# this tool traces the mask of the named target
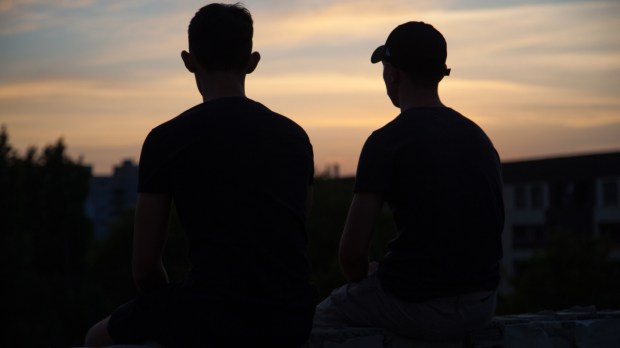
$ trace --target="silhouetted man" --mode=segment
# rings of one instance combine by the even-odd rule
[[[315,327],[353,326],[383,327],[404,335],[434,338],[446,338],[462,336],[480,328],[490,321],[495,309],[501,254],[501,235],[504,219],[500,160],[490,140],[476,124],[454,110],[443,105],[438,95],[438,84],[450,71],[445,64],[447,49],[443,36],[431,25],[420,22],[408,22],[392,30],[385,44],[375,50],[371,58],[372,63],[383,62],[383,77],[391,102],[402,111],[400,115],[370,136],[365,143],[359,160],[353,199],[340,243],[339,256],[342,269],[349,283],[335,291],[316,308]],[[391,209],[397,228],[397,237],[388,244],[389,251],[380,264],[368,263],[368,253],[373,225],[385,201]]]
[[[313,157],[311,144],[304,130],[292,121],[245,97],[245,76],[256,68],[261,55],[252,51],[253,22],[250,13],[239,5],[210,4],[200,9],[188,25],[189,52],[183,51],[182,58],[187,69],[194,74],[203,102],[152,130],[145,140],[141,153],[133,248],[133,275],[141,296],[115,310],[110,316],[94,326],[87,335],[86,344],[135,343],[150,341],[172,347],[197,346],[218,346],[235,347],[250,342],[252,346],[297,346],[305,341],[311,328],[316,300],[315,288],[309,284],[310,270],[305,256],[306,242],[305,225],[308,191],[313,179]],[[187,236],[192,267],[189,279],[181,284],[170,284],[162,261],[170,207],[173,202]]]

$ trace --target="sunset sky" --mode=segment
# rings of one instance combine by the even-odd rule
[[[442,102],[468,116],[486,130],[504,161],[596,152],[620,151],[620,1],[532,1],[446,0],[424,1],[248,0],[243,2],[253,14],[255,27],[254,48],[263,56],[257,70],[247,78],[247,96],[296,121],[307,130],[314,147],[316,167],[319,172],[329,163],[339,163],[343,174],[354,174],[360,149],[369,134],[395,117],[400,112],[389,103],[381,77],[381,64],[370,65],[369,56],[397,24],[412,20],[429,22],[445,35],[448,45],[448,64],[453,73],[439,85]],[[201,101],[192,76],[184,69],[179,53],[187,47],[187,24],[197,9],[207,3],[200,1],[130,0],[119,1],[91,0],[0,0],[0,123],[7,127],[11,143],[21,152],[31,145],[40,148],[63,137],[72,157],[82,156],[85,163],[93,166],[94,174],[106,174],[124,158],[138,159],[141,144],[149,130]]]

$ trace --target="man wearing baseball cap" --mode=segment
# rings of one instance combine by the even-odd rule
[[[446,66],[447,49],[444,37],[431,25],[421,22],[409,22],[398,26],[391,32],[385,44],[377,48],[371,56],[371,63],[383,62],[383,78],[390,101],[402,111],[396,118],[370,135],[362,150],[358,165],[353,198],[339,248],[340,265],[349,283],[333,291],[331,295],[318,305],[314,323],[315,327],[381,327],[406,336],[441,339],[463,337],[487,325],[494,314],[499,280],[499,262],[502,256],[501,237],[504,221],[500,159],[493,145],[481,128],[464,116],[443,104],[438,95],[438,83],[451,72]],[[397,229],[397,237],[389,243],[387,253],[381,263],[367,262],[373,226],[385,202],[391,209]]]

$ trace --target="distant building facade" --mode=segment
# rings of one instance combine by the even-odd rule
[[[89,188],[89,194],[87,198],[85,207],[87,216],[93,221],[95,239],[102,240],[108,237],[110,225],[117,221],[123,213],[130,209],[134,208],[137,197],[138,166],[130,160],[125,160],[119,165],[114,167],[113,176],[92,176]]]
[[[620,152],[503,163],[505,209],[506,219],[503,235],[504,256],[502,262],[504,276],[501,288],[503,292],[510,292],[509,279],[519,272],[519,263],[531,258],[535,250],[545,248],[552,233],[574,233],[588,236],[608,238],[612,243],[611,258],[620,260]]]
[[[574,233],[592,236],[609,238],[613,244],[612,258],[620,260],[620,152],[520,161],[503,163],[504,193],[506,220],[502,238],[504,251],[502,266],[504,275],[501,290],[505,292],[510,291],[509,279],[518,272],[519,264],[531,258],[535,250],[546,248],[551,233]],[[125,160],[115,168],[112,176],[95,176],[91,179],[89,195],[86,204],[86,213],[94,223],[95,238],[104,239],[108,237],[109,228],[125,211],[134,208],[137,196],[138,166],[129,160]],[[338,166],[329,171],[330,177],[339,177]]]

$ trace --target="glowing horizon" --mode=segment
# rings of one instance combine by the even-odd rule
[[[399,114],[385,95],[380,66],[369,64],[369,54],[383,42],[394,26],[409,20],[421,20],[432,24],[443,33],[448,43],[448,64],[453,73],[439,85],[443,102],[477,122],[487,132],[504,160],[620,150],[620,40],[619,3],[611,1],[506,1],[499,5],[488,1],[440,1],[430,4],[424,1],[262,1],[244,1],[255,20],[254,48],[263,56],[257,71],[247,77],[247,96],[296,121],[307,130],[314,147],[316,167],[320,172],[327,164],[339,163],[343,176],[354,173],[360,149],[367,136]],[[30,146],[41,147],[63,137],[71,154],[94,166],[94,174],[109,173],[124,157],[137,161],[142,142],[149,130],[201,101],[191,74],[185,71],[178,54],[186,47],[186,25],[203,2],[128,1],[121,3],[89,0],[49,2],[41,0],[0,1],[0,123],[7,126],[11,144],[21,151]]]

